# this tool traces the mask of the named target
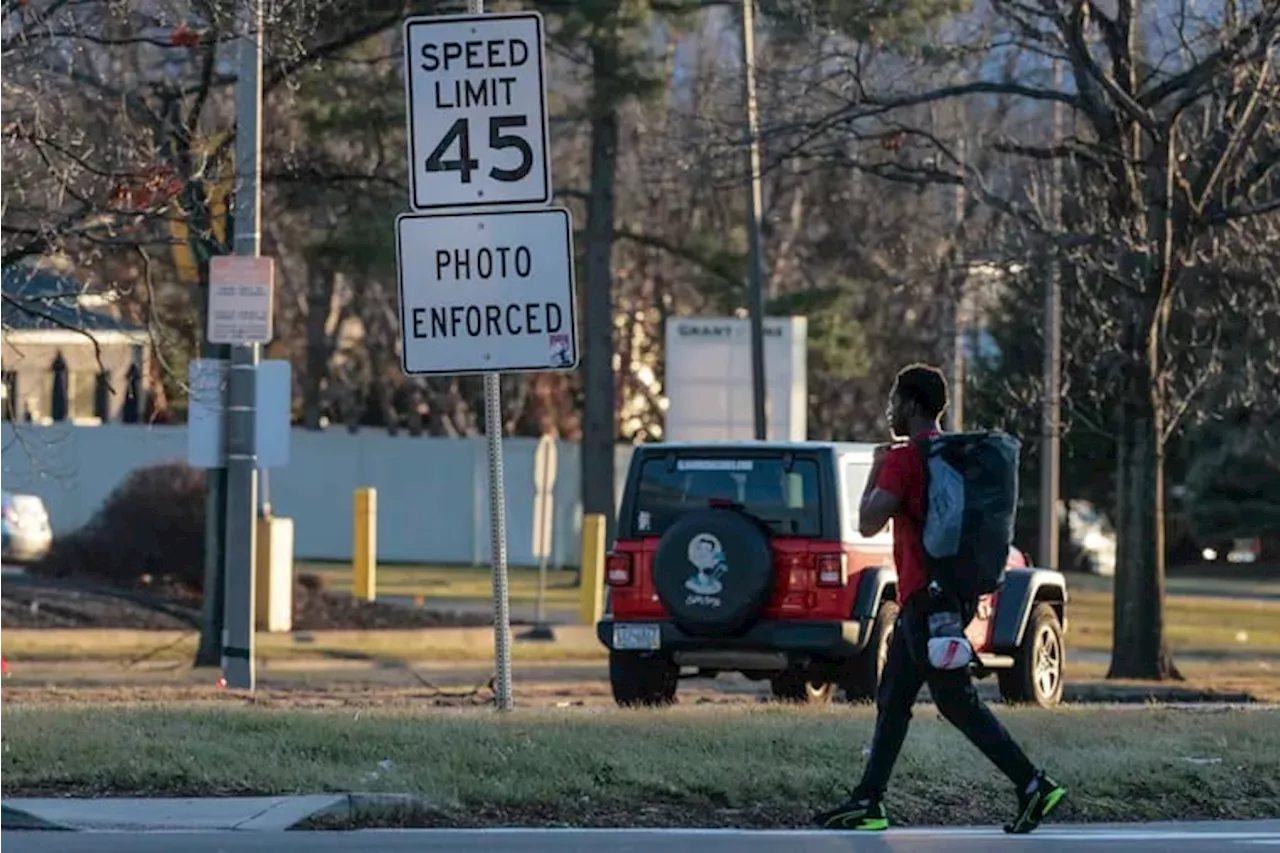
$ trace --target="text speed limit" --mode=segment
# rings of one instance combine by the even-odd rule
[[[503,15],[428,17],[406,19],[404,37],[411,179],[411,204],[418,210],[446,208],[549,203],[551,196],[546,120],[542,19],[538,13],[516,13]]]

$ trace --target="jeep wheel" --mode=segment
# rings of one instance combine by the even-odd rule
[[[1046,707],[1056,706],[1061,700],[1063,693],[1065,649],[1060,621],[1051,606],[1045,603],[1034,604],[1021,646],[1015,655],[1015,665],[1010,669],[999,673],[999,686],[1002,697],[1006,703],[1028,703]]]
[[[865,650],[845,664],[841,680],[846,702],[872,702],[876,700],[879,685],[900,609],[896,602],[886,601],[881,604],[876,615],[874,625]]]
[[[823,704],[829,702],[835,694],[836,684],[809,681],[804,673],[785,671],[774,675],[769,679],[774,698],[783,702],[806,704]]]
[[[611,652],[609,656],[609,670],[612,693],[617,704],[624,706],[649,706],[668,705],[674,702],[678,684],[679,668],[673,661],[658,657],[647,657],[637,653]]]

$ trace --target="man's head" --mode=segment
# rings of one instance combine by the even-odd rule
[[[923,364],[912,364],[902,369],[897,375],[891,394],[886,414],[894,436],[904,438],[934,427],[947,405],[948,391],[945,377],[939,369]]]

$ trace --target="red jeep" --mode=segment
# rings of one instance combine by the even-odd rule
[[[739,671],[753,680],[768,679],[777,699],[805,702],[827,702],[840,691],[848,701],[873,700],[898,611],[890,531],[866,539],[858,533],[858,507],[871,464],[874,444],[746,442],[701,444],[654,444],[635,449],[622,499],[615,546],[605,564],[611,610],[597,626],[598,639],[608,648],[614,700],[623,705],[656,705],[674,702],[679,678]],[[1015,548],[1000,591],[984,598],[966,633],[979,654],[973,671],[980,677],[996,672],[1004,700],[1052,706],[1062,699],[1066,587],[1060,572],[1028,567]]]

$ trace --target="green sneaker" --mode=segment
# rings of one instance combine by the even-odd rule
[[[831,810],[819,814],[814,817],[814,824],[823,829],[859,831],[884,831],[890,826],[884,805],[876,799],[868,798],[852,799],[852,800]]]
[[[1019,792],[1019,812],[1013,823],[1004,825],[1005,832],[1013,834],[1024,834],[1032,832],[1047,817],[1053,812],[1065,797],[1067,790],[1042,772],[1038,771],[1029,789]]]

